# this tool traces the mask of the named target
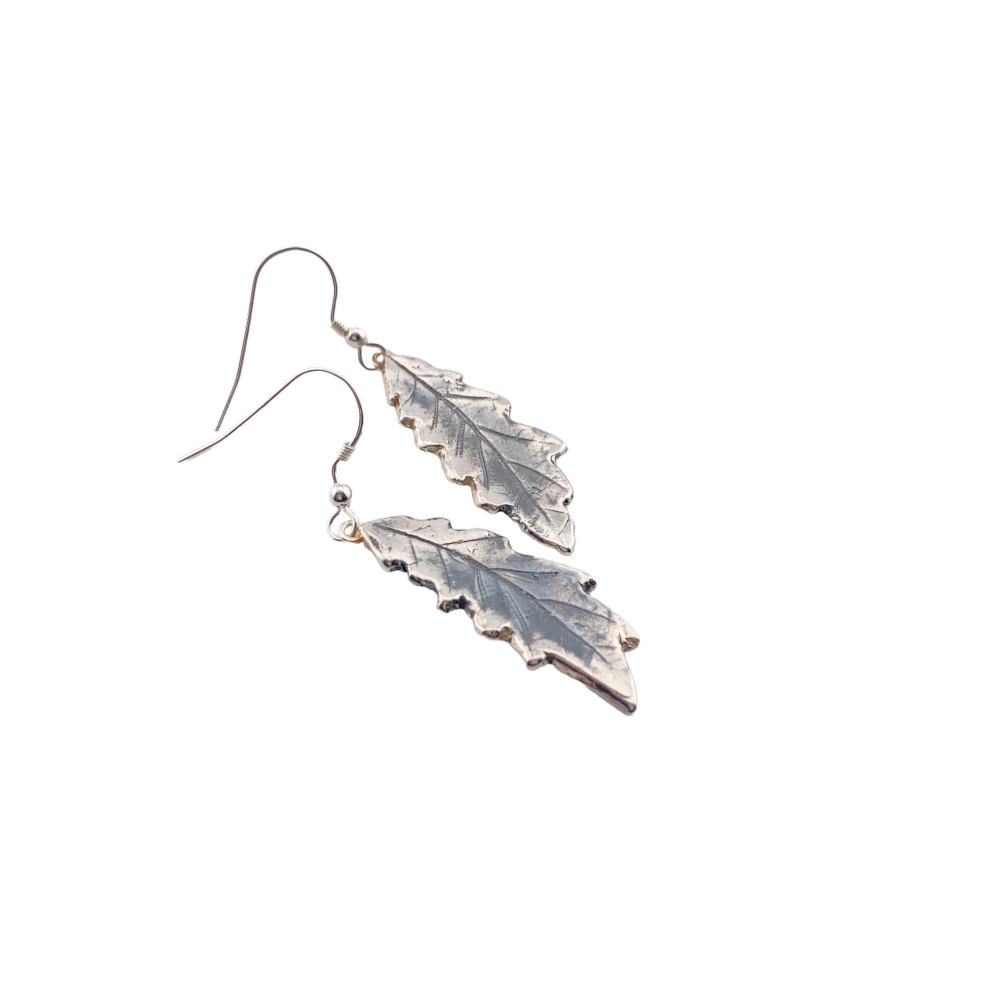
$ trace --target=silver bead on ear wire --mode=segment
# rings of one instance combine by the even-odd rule
[[[361,329],[353,326],[344,337],[344,341],[346,345],[352,348],[359,349],[368,343],[368,339],[366,333]]]
[[[331,502],[334,506],[341,507],[349,505],[352,498],[352,489],[348,485],[335,482],[330,491],[330,498]]]

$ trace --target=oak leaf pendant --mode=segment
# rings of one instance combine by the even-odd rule
[[[445,518],[423,520],[398,515],[360,524],[362,540],[387,571],[404,570],[413,584],[431,589],[437,593],[440,611],[464,610],[472,619],[478,634],[509,642],[531,669],[548,663],[582,683],[627,715],[636,710],[636,691],[624,653],[638,646],[638,636],[625,620],[590,595],[597,583],[582,571],[514,551],[505,536],[478,529],[455,529]]]
[[[457,484],[470,486],[476,506],[491,512],[504,512],[529,535],[567,555],[575,545],[574,525],[567,508],[573,497],[572,486],[555,461],[568,450],[556,436],[510,419],[510,402],[497,394],[466,385],[459,373],[435,368],[421,359],[386,353],[382,367],[387,401],[397,409],[399,423],[412,429],[418,448],[438,454],[447,478]]]

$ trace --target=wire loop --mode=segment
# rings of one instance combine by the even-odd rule
[[[376,342],[371,342],[358,348],[358,360],[362,367],[370,371],[381,371],[384,367],[384,356],[389,353],[385,347],[381,344]],[[373,366],[365,364],[362,351],[364,346],[377,348],[372,357]],[[381,354],[383,359],[380,363],[374,360]]]
[[[357,543],[362,542],[359,519],[348,506],[339,507],[331,517],[327,527],[328,533],[333,540],[340,542],[348,542]],[[342,511],[349,520],[339,525],[334,530],[334,523]]]

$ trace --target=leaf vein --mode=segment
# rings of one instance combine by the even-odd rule
[[[478,585],[481,578],[480,573],[485,572],[490,575],[497,576],[504,583],[521,593],[528,601],[532,602],[563,630],[571,635],[585,647],[610,666],[610,661],[599,648],[575,631],[545,605],[545,600],[501,576],[502,569],[491,567],[464,552],[449,549],[454,558],[467,560],[471,565]],[[414,539],[435,549],[443,549],[444,545],[415,533],[391,527],[382,522],[374,522],[380,529],[409,539],[411,544]],[[577,610],[588,610],[575,605],[568,605]],[[565,605],[569,602],[557,602]],[[414,563],[420,562],[418,557]],[[525,636],[526,642],[530,638]]]
[[[537,501],[517,474],[511,464],[497,447],[480,433],[480,427],[453,402],[453,398],[440,392],[394,357],[392,362],[436,397],[445,401],[450,410],[458,416],[462,422],[456,447],[458,454],[462,455],[462,441],[465,426],[471,427],[476,437],[485,479],[484,490],[489,490],[489,475],[482,446],[484,442],[508,470],[512,478],[521,488],[515,502],[519,502],[523,498],[527,498],[549,527],[558,534],[560,529],[556,528],[544,507]],[[520,463],[512,463],[524,468]]]

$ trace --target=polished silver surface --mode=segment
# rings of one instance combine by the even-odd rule
[[[515,552],[504,536],[478,529],[454,529],[445,518],[422,520],[399,516],[361,523],[360,536],[386,571],[404,570],[413,583],[436,591],[439,610],[463,609],[472,618],[478,634],[509,642],[531,669],[548,663],[582,683],[627,715],[636,709],[636,691],[624,653],[638,646],[638,636],[624,620],[590,595],[596,582],[580,570]]]
[[[224,419],[241,377],[242,369],[245,358],[257,284],[261,272],[266,263],[275,257],[288,252],[297,251],[308,253],[318,258],[326,267],[331,277],[333,285],[333,295],[330,316],[331,326],[336,330],[340,325],[335,319],[338,290],[336,275],[328,261],[316,252],[304,247],[288,247],[269,254],[260,264],[255,272],[252,284],[247,318],[236,375],[231,389],[215,430],[219,430]]]
[[[348,331],[344,338],[345,345],[354,349],[358,349],[366,345],[369,342],[367,336],[363,330],[357,327],[351,327]]]
[[[332,504],[339,507],[349,505],[352,499],[352,488],[348,485],[334,482],[330,492],[330,499]]]
[[[568,449],[556,436],[510,419],[510,402],[497,394],[467,386],[459,373],[438,369],[417,358],[385,353],[380,362],[388,402],[397,408],[399,423],[412,429],[417,447],[438,454],[447,477],[454,483],[471,486],[475,504],[488,511],[508,514],[527,534],[567,555],[575,545],[574,526],[567,508],[573,497],[572,486],[555,461]]]

